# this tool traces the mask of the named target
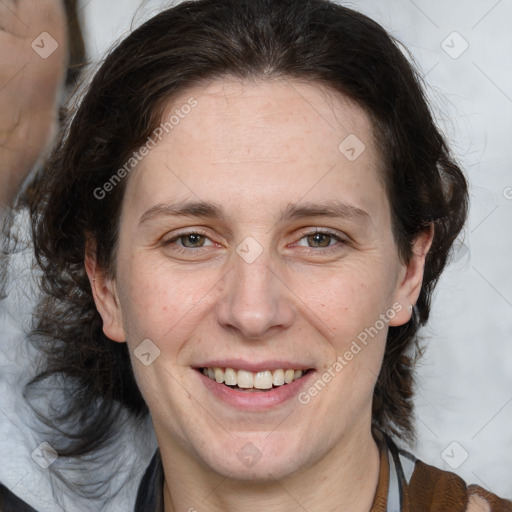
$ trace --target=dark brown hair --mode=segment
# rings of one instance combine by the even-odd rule
[[[359,13],[326,0],[201,0],[184,2],[152,18],[126,38],[108,56],[91,83],[44,172],[31,203],[36,256],[43,271],[43,297],[33,338],[46,353],[46,368],[26,389],[33,390],[49,377],[60,376],[71,383],[67,408],[49,419],[56,426],[76,420],[78,425],[68,445],[57,447],[61,455],[80,455],[90,451],[109,439],[110,427],[121,407],[141,418],[149,412],[134,380],[127,345],[112,342],[102,333],[102,320],[95,307],[84,265],[85,238],[92,235],[97,245],[97,257],[101,267],[111,272],[126,177],[102,200],[96,199],[93,191],[109,180],[159,124],[166,101],[192,86],[229,75],[244,79],[290,78],[324,86],[347,97],[363,108],[372,122],[382,158],[383,177],[391,205],[394,237],[402,260],[409,261],[413,240],[433,223],[435,227],[433,243],[426,260],[423,286],[412,319],[407,324],[389,329],[383,365],[374,391],[373,421],[376,426],[407,441],[413,439],[413,377],[414,357],[410,353],[418,339],[418,330],[429,318],[431,294],[447,261],[451,245],[462,228],[467,214],[467,183],[434,122],[418,75],[391,36],[377,23]]]

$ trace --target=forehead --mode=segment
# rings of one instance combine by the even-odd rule
[[[131,178],[127,196],[136,191],[139,198],[153,205],[171,198],[183,201],[192,197],[224,201],[228,190],[237,191],[226,206],[265,199],[277,207],[303,198],[314,201],[327,195],[336,196],[336,191],[344,194],[351,203],[358,202],[363,209],[371,209],[378,195],[382,201],[380,158],[374,142],[372,125],[362,109],[340,94],[315,83],[305,83],[289,79],[248,81],[227,77],[188,89],[170,100],[162,116],[162,124],[172,122],[172,129],[143,160]]]
[[[255,153],[261,158],[270,155],[274,163],[277,153],[282,153],[287,162],[291,158],[309,158],[314,145],[323,141],[322,145],[335,160],[340,159],[340,137],[355,136],[371,145],[373,129],[367,116],[362,109],[343,95],[317,83],[306,83],[284,78],[272,80],[255,79],[251,81],[228,77],[195,87],[174,98],[167,107],[162,118],[162,122],[168,120],[194,97],[198,103],[191,115],[185,117],[186,122],[180,123],[170,141],[171,146],[179,146],[185,138],[200,145],[205,135],[209,135],[209,145],[200,147],[216,165],[225,162],[250,160]],[[254,141],[259,140],[265,141],[265,145],[254,147]],[[318,154],[314,151],[313,158],[318,161]],[[224,154],[229,145],[230,155]],[[283,148],[282,142],[288,144]],[[305,140],[311,143],[304,145]]]

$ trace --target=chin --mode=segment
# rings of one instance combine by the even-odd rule
[[[231,480],[259,483],[263,484],[273,482],[277,479],[282,479],[300,471],[308,461],[306,456],[300,448],[304,443],[290,442],[289,435],[284,446],[283,439],[269,440],[262,440],[260,436],[243,435],[239,437],[228,446],[219,445],[217,449],[211,450],[203,460],[213,471]]]
[[[267,484],[286,478],[297,472],[300,472],[302,466],[299,460],[268,460],[264,461],[263,458],[252,466],[247,466],[240,464],[238,460],[231,465],[226,461],[220,464],[216,460],[213,470],[220,475],[233,481],[246,482],[250,482],[256,484]]]

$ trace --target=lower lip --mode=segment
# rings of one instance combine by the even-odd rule
[[[208,390],[225,403],[240,410],[255,411],[273,408],[297,396],[300,390],[305,387],[315,372],[311,370],[301,378],[291,383],[276,387],[268,391],[264,391],[246,392],[237,390],[216,382],[203,374],[202,371],[197,371],[198,375]]]

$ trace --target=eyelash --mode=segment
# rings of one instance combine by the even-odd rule
[[[189,253],[195,250],[203,249],[205,247],[188,248],[175,244],[175,242],[190,235],[200,235],[209,239],[208,233],[199,229],[180,233],[167,240],[163,241],[163,245],[166,246],[175,245],[173,250],[182,253]],[[328,230],[316,229],[314,230],[303,234],[298,242],[299,242],[308,237],[320,234],[329,236],[343,246],[347,243],[347,240],[341,237],[340,235]],[[338,249],[337,244],[336,244],[325,247],[308,247],[300,246],[308,252],[324,252]]]

